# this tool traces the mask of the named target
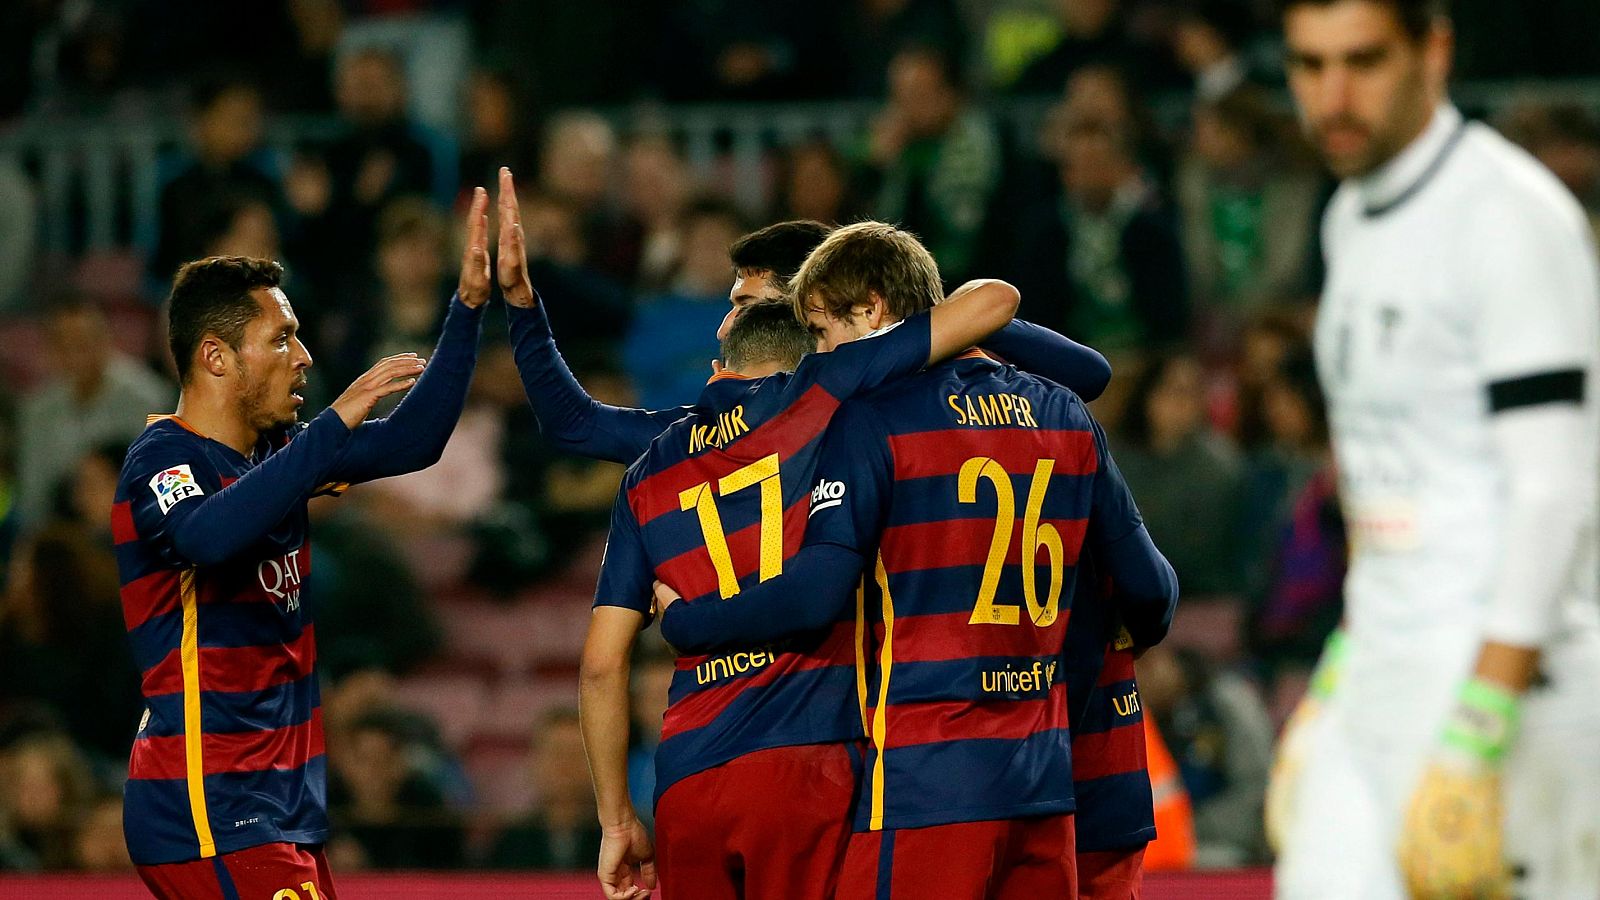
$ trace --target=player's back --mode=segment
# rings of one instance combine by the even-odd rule
[[[693,412],[663,432],[625,477],[622,498],[638,521],[643,548],[657,577],[680,592],[688,604],[722,601],[749,586],[777,575],[802,542],[820,442],[840,398],[852,392],[850,381],[830,377],[848,368],[845,360],[865,347],[805,359],[797,371],[752,380],[723,375],[711,382]],[[859,739],[862,727],[856,710],[854,627],[844,624],[757,650],[678,658],[657,754],[657,797],[683,778],[759,749]]]
[[[835,427],[854,428],[889,455],[880,469],[892,473],[877,559],[871,568],[862,613],[868,634],[863,704],[871,745],[856,827],[874,830],[1070,812],[1073,804],[1066,682],[1060,661],[1103,440],[1079,398],[1063,388],[974,354],[935,368],[848,404]]]

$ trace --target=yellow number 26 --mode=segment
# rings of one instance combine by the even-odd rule
[[[1058,530],[1052,524],[1040,522],[1044,499],[1055,464],[1053,459],[1039,459],[1036,464],[1024,511],[1021,556],[1023,593],[1030,620],[1037,626],[1046,627],[1054,623],[1058,615],[1064,575],[1064,547]],[[978,482],[985,478],[993,485],[997,502],[995,525],[976,603],[968,624],[1020,625],[1020,609],[1016,604],[996,603],[996,593],[1010,546],[1016,519],[1014,490],[1009,473],[993,458],[975,457],[966,461],[960,470],[958,482],[958,500],[962,503],[976,503]],[[1046,548],[1050,558],[1049,584],[1045,602],[1040,603],[1037,581],[1036,558],[1040,547]]]

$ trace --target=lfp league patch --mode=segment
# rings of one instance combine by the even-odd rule
[[[183,464],[163,470],[149,480],[149,486],[158,501],[162,514],[168,513],[173,506],[187,498],[203,495],[203,491],[196,481],[189,465]]]

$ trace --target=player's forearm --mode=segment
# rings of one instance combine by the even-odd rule
[[[1493,419],[1492,430],[1506,476],[1506,506],[1498,542],[1500,557],[1494,578],[1484,629],[1484,644],[1502,647],[1479,662],[1508,679],[1504,686],[1520,691],[1532,673],[1531,654],[1557,633],[1561,599],[1571,590],[1580,560],[1588,492],[1594,491],[1594,460],[1586,458],[1585,421],[1579,406],[1549,406],[1502,413]]]
[[[282,449],[214,495],[177,504],[168,516],[172,546],[182,559],[199,566],[215,565],[235,556],[277,527],[297,505],[304,502],[316,488],[326,483],[351,434],[331,408],[323,412]]]
[[[1020,293],[1010,284],[996,279],[969,283],[931,311],[929,363],[941,361],[979,344],[997,332],[1013,319],[1020,302]]]
[[[1025,371],[1048,378],[1071,389],[1086,401],[1092,401],[1101,395],[1111,379],[1112,369],[1105,357],[1097,351],[1041,326],[1018,319],[1011,321],[982,344],[983,349],[990,350]]]
[[[507,307],[514,357],[527,397],[543,432],[564,451],[587,457],[628,464],[637,459],[671,419],[662,422],[663,413],[604,405],[593,399],[579,383],[559,353],[541,301],[529,308]]]
[[[839,620],[848,607],[861,572],[861,559],[856,553],[834,544],[808,545],[785,564],[785,573],[753,586],[724,601],[672,604],[661,617],[662,637],[681,653],[700,654],[752,647],[825,628]]]
[[[635,814],[629,795],[627,769],[627,748],[630,723],[629,714],[628,668],[625,662],[594,665],[586,660],[580,675],[580,719],[586,753],[594,786],[600,823],[604,827],[620,827],[633,821]]]
[[[422,375],[388,418],[364,423],[355,431],[338,471],[347,481],[362,481],[417,471],[437,463],[462,413],[475,368],[481,331],[482,307],[473,308],[452,297],[438,344]]]

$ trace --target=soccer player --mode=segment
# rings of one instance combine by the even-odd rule
[[[726,598],[779,572],[801,542],[816,453],[831,415],[843,400],[959,352],[1008,322],[1020,297],[1009,285],[989,281],[942,300],[936,264],[912,236],[882,223],[863,223],[834,234],[867,229],[890,236],[900,267],[879,267],[862,289],[879,298],[882,330],[824,353],[805,354],[815,344],[787,302],[767,301],[750,305],[736,317],[722,346],[727,367],[712,377],[690,414],[667,428],[629,469],[619,492],[581,667],[580,707],[604,836],[598,874],[609,898],[632,898],[650,883],[644,867],[654,856],[665,895],[669,898],[829,898],[846,839],[854,779],[848,744],[861,734],[855,706],[855,647],[853,627],[826,628],[781,645],[712,657],[679,658],[657,752],[655,850],[630,804],[626,769],[629,657],[638,633],[652,618],[652,583],[665,578],[698,596]]]
[[[309,498],[359,482],[420,470],[437,460],[461,411],[475,364],[481,311],[492,287],[486,243],[488,196],[480,187],[472,200],[460,279],[432,360],[405,353],[381,360],[310,422],[297,421],[312,360],[297,334],[298,319],[280,285],[282,268],[270,260],[219,256],[185,264],[177,273],[169,301],[168,327],[182,392],[175,415],[156,416],[128,451],[111,513],[124,612],[147,706],[130,757],[124,824],[130,855],[154,896],[176,900],[335,898],[322,844],[327,840],[326,769],[317,677],[307,509]],[[363,421],[378,399],[411,389],[388,419]]]
[[[1290,898],[1519,896],[1557,898],[1600,896],[1600,616],[1596,586],[1600,410],[1594,397],[1600,361],[1600,289],[1595,250],[1579,206],[1548,171],[1488,127],[1467,122],[1445,96],[1452,51],[1451,29],[1438,0],[1285,0],[1284,16],[1290,84],[1307,131],[1341,183],[1323,222],[1328,274],[1314,338],[1354,550],[1346,582],[1343,632],[1322,669],[1320,713],[1296,717],[1303,760],[1281,763],[1272,806],[1288,811],[1276,876],[1279,896]]]
[[[811,496],[804,546],[794,559],[729,599],[664,569],[657,597],[665,606],[662,635],[682,652],[727,654],[806,634],[855,634],[857,677],[854,696],[814,696],[806,703],[814,716],[845,702],[870,737],[839,896],[849,898],[932,896],[960,898],[1075,896],[1073,793],[1065,677],[1060,667],[1080,552],[1087,544],[1114,584],[1116,599],[1137,614],[1126,622],[1139,646],[1160,641],[1176,600],[1176,577],[1152,544],[1084,403],[1068,390],[972,353],[843,404],[827,431]],[[795,302],[825,345],[857,339],[887,314],[880,299],[862,290],[876,271],[894,270],[892,239],[872,229],[844,228],[827,238],[795,277]]]

